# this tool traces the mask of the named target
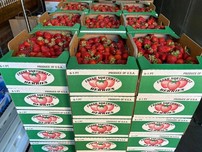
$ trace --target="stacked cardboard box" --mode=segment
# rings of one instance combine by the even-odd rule
[[[200,87],[198,82],[202,80],[201,69],[201,65],[200,56],[198,59],[198,64],[185,64],[181,65],[173,64],[151,64],[146,58],[142,56],[137,59],[141,70],[141,74],[137,97],[135,107],[130,136],[127,151],[149,150],[164,151],[175,151],[176,148],[181,138],[186,130],[193,115],[201,99],[202,91]],[[186,35],[182,35],[178,40],[183,46],[187,46],[190,50],[192,56],[199,56],[202,52],[201,48]],[[138,37],[143,36],[148,34],[135,34],[131,37]],[[160,37],[167,35],[156,34]]]
[[[138,75],[139,71],[134,57],[132,56],[134,49],[129,38],[126,39],[126,43],[130,53],[127,63],[123,65],[115,64],[78,64],[74,53],[78,50],[78,44],[81,39],[87,39],[100,36],[104,34],[84,34],[74,37],[73,43],[70,48],[70,56],[71,56],[67,65],[67,79],[69,88],[74,130],[75,136],[76,151],[89,151],[103,150],[122,151],[126,151],[127,144],[134,104],[134,100]],[[105,34],[106,38],[116,39],[121,37],[114,34]]]
[[[9,42],[8,46],[10,50],[6,55],[1,58],[0,62],[1,68],[1,72],[5,77],[5,81],[17,109],[17,111],[26,130],[31,142],[37,142],[45,152],[43,146],[56,147],[64,145],[62,142],[66,142],[64,148],[67,147],[74,150],[74,138],[72,124],[72,119],[68,91],[68,87],[66,81],[65,75],[66,71],[66,64],[69,58],[69,54],[68,51],[64,51],[59,57],[53,58],[17,57],[12,55],[15,54],[23,40],[25,40],[30,37],[34,34],[23,31],[17,36]],[[35,151],[36,150],[34,145],[33,147]]]

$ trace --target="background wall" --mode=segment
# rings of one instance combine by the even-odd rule
[[[176,34],[180,35],[183,33],[185,33],[195,41],[201,46],[202,46],[202,0],[154,0],[154,3],[156,7],[156,11],[159,13],[161,13],[167,17],[171,22],[171,27],[176,33]]]

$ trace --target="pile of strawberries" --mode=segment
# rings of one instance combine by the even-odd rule
[[[15,55],[15,56],[28,57],[42,57],[55,58],[59,56],[64,50],[68,50],[69,48],[69,44],[72,38],[73,37],[69,34],[65,33],[57,33],[53,34],[48,32],[37,31],[32,37],[26,40],[19,45],[18,50]]]
[[[79,14],[70,14],[68,15],[61,15],[46,21],[43,23],[43,26],[73,26],[77,23],[80,23],[80,19],[81,15]]]
[[[151,8],[150,7],[146,5],[143,7],[138,6],[134,5],[124,5],[123,10],[127,10],[129,12],[150,12],[151,10]]]
[[[116,18],[112,16],[108,16],[98,15],[96,18],[86,17],[85,21],[85,25],[89,28],[118,28],[120,25],[120,20],[119,20]]]
[[[163,29],[166,28],[162,25],[158,25],[157,20],[157,18],[156,18],[152,16],[151,16],[147,19],[141,16],[137,17],[128,17],[126,18],[127,22],[127,24],[131,26],[135,29]]]
[[[101,4],[99,5],[92,5],[91,9],[95,11],[104,12],[116,12],[120,10],[120,8],[116,6],[107,5]]]
[[[66,3],[64,7],[61,9],[66,10],[73,10],[82,11],[89,8],[87,4],[85,3],[77,2],[79,3]]]
[[[105,36],[98,36],[100,37],[96,37],[88,39],[80,39],[79,44],[78,50],[76,54],[76,57],[79,64],[126,64],[128,56],[128,50],[126,49],[125,42],[121,39],[117,40],[119,41],[114,41],[110,39]]]
[[[187,47],[183,47],[180,43],[176,42],[173,38],[170,37],[166,38],[162,37],[158,37],[153,34],[149,34],[143,37],[133,38],[133,40],[135,43],[137,47],[138,51],[138,56],[143,56],[151,62],[149,63],[161,64],[165,63],[172,64],[190,64],[188,63],[196,64],[197,62],[196,58],[191,57],[189,53],[189,49]]]

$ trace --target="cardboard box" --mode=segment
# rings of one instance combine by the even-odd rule
[[[177,135],[150,135],[148,136],[143,134],[141,135],[136,135],[134,134],[133,136],[129,137],[128,142],[127,151],[140,150],[163,150],[161,149],[170,150],[175,150],[180,140],[181,136]]]
[[[56,127],[58,128],[46,127],[25,127],[26,132],[29,137],[29,138],[31,142],[34,141],[64,141],[68,142],[69,141],[74,140],[74,135],[73,128],[62,128]]]
[[[131,121],[130,119],[91,119],[73,119],[73,121],[75,137],[109,137],[128,137],[130,129]]]
[[[102,14],[102,12],[98,13],[100,14],[83,14],[81,18],[81,25],[80,34],[83,33],[81,34],[90,33],[103,33],[118,34],[122,34],[120,33],[126,34],[126,30],[124,26],[124,22],[123,15],[118,14],[120,13],[110,14]],[[85,23],[86,19],[86,17],[92,18],[96,18],[98,15],[107,16],[113,17],[120,21],[121,24],[120,25],[118,28],[91,28],[87,27]]]
[[[57,141],[41,142],[36,141],[34,142],[30,142],[31,145],[34,151],[39,152],[50,152],[57,151],[70,152],[74,152],[75,150],[75,145],[74,141],[67,141],[69,142],[65,141],[66,142]]]
[[[152,3],[147,3],[146,1],[144,2],[139,3],[132,1],[134,2],[129,2],[129,1],[127,2],[122,2],[121,5],[121,9],[124,15],[129,14],[135,14],[150,15],[156,15],[158,14],[154,11],[156,10],[156,6]],[[126,5],[130,6],[134,6],[138,7],[143,8],[149,7],[150,11],[148,12],[129,12],[126,10],[124,10],[124,6],[126,6]]]
[[[157,32],[162,33],[160,32],[164,33],[168,33],[175,32],[169,27],[170,23],[170,20],[166,18],[163,14],[158,15],[160,16],[152,15],[148,15],[144,14],[146,15],[138,14],[127,14],[123,15],[124,17],[124,24],[128,33],[144,33],[145,31],[149,32],[150,31],[151,33],[155,32],[153,33]],[[157,19],[157,21],[158,25],[162,25],[166,27],[163,29],[137,29],[133,28],[130,24],[129,26],[128,23],[127,18],[129,17],[136,17],[134,18],[142,17],[146,19],[151,18],[149,17],[153,17]]]
[[[1,66],[0,73],[4,76],[5,76],[4,80],[7,85],[13,85],[20,86],[18,85],[31,86],[66,86],[66,80],[65,75],[66,65],[69,58],[69,52],[67,51],[63,51],[63,52],[59,57],[55,58],[30,57],[15,57],[15,55],[18,50],[19,44],[26,40],[32,36],[33,35],[26,32],[27,31],[22,31],[19,35],[14,38],[8,43],[8,47],[10,51],[6,54],[0,60],[0,68]],[[57,33],[57,32],[61,33],[63,31],[50,31],[50,33]],[[30,74],[33,74],[33,79],[30,78]],[[29,79],[24,78],[29,74]],[[65,32],[71,34],[70,30]],[[40,78],[43,76],[43,79]]]
[[[135,100],[134,97],[103,97],[99,96],[101,97],[70,97],[73,120],[75,118],[81,118],[86,119],[90,118],[101,119],[109,118],[113,119],[117,119],[122,118],[131,119],[132,115],[133,115],[134,101]]]
[[[11,93],[11,95],[17,109],[38,110],[52,110],[50,109],[57,110],[71,110],[70,105],[70,99],[69,95],[65,93],[66,94],[57,94],[39,93]]]
[[[163,118],[154,117],[150,116],[152,117],[139,118],[138,116],[134,116],[132,122],[131,130],[130,135],[134,134],[155,135],[173,135],[171,134],[178,135],[183,135],[185,132],[191,120],[192,119],[180,118],[170,118],[162,117]]]
[[[139,94],[136,100],[134,114],[134,116],[143,117],[141,118],[150,117],[162,117],[173,118],[171,117],[178,118],[192,118],[193,115],[200,101],[201,97],[187,96],[176,96],[168,94]]]
[[[48,111],[49,110],[44,111],[40,110],[17,110],[18,113],[24,126],[27,127],[31,127],[29,126],[36,127],[72,127],[72,118],[71,111],[58,111],[54,110]]]
[[[89,151],[96,152],[99,150],[102,150],[106,152],[112,152],[110,151],[117,152],[126,152],[126,149],[128,138],[75,138],[75,145],[76,143],[77,152]]]
[[[86,96],[90,95],[103,96],[134,96],[136,91],[136,85],[138,78],[138,72],[139,72],[137,64],[133,55],[133,47],[129,38],[126,39],[126,44],[129,50],[129,56],[126,64],[78,64],[75,54],[77,50],[78,46],[78,43],[81,38],[88,39],[94,37],[98,37],[102,35],[114,40],[120,39],[120,35],[106,34],[87,34],[82,37],[75,35],[73,39],[73,42],[70,49],[70,59],[67,65],[67,78],[68,84],[70,91],[70,96]],[[115,81],[115,83],[112,87],[108,87],[105,89],[100,89],[96,87],[91,87],[89,83],[92,80],[105,80],[110,79]]]
[[[86,6],[86,9],[82,10],[84,11],[74,10],[64,10],[64,9],[67,3],[68,4],[74,4],[79,3],[77,2],[72,1],[70,2],[64,2],[62,1],[58,4],[56,12],[61,12],[76,13],[83,13],[87,14],[89,11],[90,6],[89,6],[91,2],[85,2],[87,1],[83,2],[79,2],[80,3],[85,6]]]
[[[201,96],[202,89],[199,82],[201,82],[202,80],[202,71],[201,60],[200,56],[202,52],[202,48],[199,45],[186,35],[184,34],[178,39],[175,35],[174,33],[166,34],[168,35],[162,34],[152,33],[158,37],[165,37],[170,36],[176,38],[177,38],[177,40],[183,47],[187,46],[190,50],[190,55],[193,57],[197,57],[198,63],[199,64],[152,64],[143,56],[138,57],[137,60],[141,71],[141,75],[139,87],[139,93],[161,93],[176,94],[178,95],[183,94],[183,96],[189,95],[194,96]],[[186,81],[186,83],[183,87],[179,88],[176,86],[178,88],[163,88],[160,83],[164,80],[166,80],[179,83],[178,81],[182,80]],[[130,35],[131,39],[135,37],[137,38],[140,37],[145,36],[149,33],[145,34],[135,34],[134,36]],[[136,49],[135,53],[137,57],[138,52],[137,48],[134,42],[133,43]],[[144,86],[146,85],[147,87]]]
[[[77,23],[72,26],[43,26],[44,22],[45,22],[52,19],[58,17],[56,16],[71,15],[77,14],[79,15],[82,13],[74,13],[60,12],[56,12],[49,14],[47,13],[49,12],[46,12],[42,14],[38,20],[39,24],[34,28],[40,29],[53,30],[68,30],[73,32],[73,31],[77,32],[75,31],[79,31],[80,27],[80,23]]]
[[[98,14],[102,13],[103,15],[103,13],[110,14],[117,14],[117,13],[121,15],[122,13],[121,9],[121,5],[117,3],[105,2],[101,2],[97,3],[95,2],[90,5],[90,9],[89,13],[92,14]],[[95,11],[91,8],[95,6],[100,6],[98,5],[102,5],[114,7],[118,7],[120,9],[116,12],[107,12]]]

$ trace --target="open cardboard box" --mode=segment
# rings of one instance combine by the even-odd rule
[[[61,1],[58,5],[57,8],[59,8],[55,11],[58,12],[64,12],[62,11],[72,13],[79,13],[77,12],[82,13],[83,13],[87,14],[89,11],[90,5],[89,7],[90,3],[91,2],[77,2],[73,1],[69,2],[65,2]],[[67,5],[65,4],[77,4],[75,3],[80,3],[86,6],[86,9],[82,10],[83,11],[77,10],[66,10],[62,9]]]
[[[0,60],[0,67],[1,65],[0,74],[5,75],[4,79],[7,85],[13,85],[17,86],[24,85],[33,85],[37,86],[41,85],[58,86],[66,86],[66,78],[64,77],[67,63],[69,58],[69,54],[68,50],[63,51],[61,55],[56,58],[52,58],[32,57],[16,57],[15,55],[18,50],[19,44],[31,37],[32,37],[33,34],[29,33],[25,30],[24,30],[10,41],[8,43],[8,47],[10,51],[6,54]],[[27,72],[31,70],[33,73],[32,69],[36,72],[38,71],[42,71],[47,74],[47,79],[43,81],[41,79],[39,83],[32,83],[32,81],[26,81],[22,76],[22,71]],[[65,32],[68,34],[72,35],[71,31],[48,31],[51,33],[58,33]],[[20,72],[19,76],[15,75]]]
[[[137,89],[139,93],[154,94],[172,94],[178,96],[201,96],[202,94],[202,89],[200,83],[202,80],[202,58],[200,57],[202,52],[202,48],[195,42],[185,34],[182,34],[180,38],[176,35],[173,33],[167,34],[163,34],[151,33],[158,37],[166,37],[170,36],[174,38],[184,47],[188,47],[191,51],[189,52],[192,57],[196,57],[198,63],[196,64],[152,64],[143,56],[137,57],[138,52],[136,45],[133,43],[135,47],[135,55],[137,58],[137,60],[140,70],[140,80],[139,78],[140,83],[138,85],[138,89]],[[169,87],[163,88],[160,82],[166,79],[170,81],[178,83],[183,80],[186,80],[187,84],[182,87],[178,88],[177,83],[173,88]],[[144,34],[136,34],[133,36],[130,35],[131,39],[133,39],[133,37],[140,37],[148,35],[146,33]],[[146,85],[147,87],[144,86]]]
[[[102,14],[102,12],[99,14],[82,14],[81,19],[81,25],[80,34],[83,33],[83,34],[88,33],[108,33],[113,34],[117,33],[118,34],[122,33],[125,34],[126,32],[126,30],[124,26],[124,22],[123,15],[118,14],[120,13],[112,14]],[[119,20],[120,20],[120,26],[117,28],[91,28],[87,27],[85,23],[86,17],[92,18],[96,18],[99,15],[113,17]]]
[[[38,20],[38,24],[39,23],[35,28],[40,29],[45,29],[50,30],[48,29],[52,30],[50,29],[55,30],[66,30],[75,31],[79,31],[80,27],[80,23],[77,23],[72,26],[43,26],[44,22],[45,22],[52,19],[57,17],[58,16],[68,15],[79,14],[79,15],[82,13],[76,13],[60,12],[55,12],[50,14],[47,12],[46,12],[42,14]]]
[[[114,95],[123,96],[127,95],[129,96],[133,96],[135,95],[136,85],[138,77],[138,67],[134,57],[134,47],[131,42],[131,41],[128,36],[125,38],[127,47],[129,52],[129,56],[126,64],[78,64],[77,60],[75,56],[76,53],[78,48],[78,44],[81,38],[83,39],[87,39],[95,37],[104,36],[113,40],[116,40],[122,37],[120,35],[110,34],[86,34],[83,36],[78,36],[76,33],[73,38],[72,44],[70,46],[70,59],[67,65],[67,76],[68,84],[70,91],[70,95],[75,95],[79,96],[86,95],[101,95],[110,96]],[[89,82],[84,80],[88,79],[91,77],[101,77],[99,76],[109,77],[111,77],[114,81],[116,78],[116,85],[111,88],[109,88],[105,90],[101,90],[94,88],[87,88],[91,86],[89,86]],[[123,38],[126,35],[122,35]],[[95,90],[90,90],[93,89]]]
[[[146,31],[144,30],[149,31],[152,33],[154,32],[155,34],[155,31],[159,32],[163,31],[161,32],[165,32],[167,33],[172,32],[172,30],[169,26],[170,24],[170,20],[166,18],[163,14],[161,14],[157,17],[156,15],[148,15],[132,14],[126,14],[128,15],[124,15],[124,24],[126,28],[128,33],[143,33]],[[128,25],[127,20],[128,17],[136,17],[136,18],[140,17],[140,16],[146,19],[151,18],[149,17],[153,17],[157,19],[157,21],[158,25],[162,25],[166,27],[163,29],[135,29],[130,25]]]
[[[100,2],[98,3],[94,3],[90,4],[90,13],[93,14],[98,14],[103,13],[112,14],[116,13],[115,14],[119,13],[121,16],[122,12],[121,9],[121,5],[117,3],[105,2]],[[95,11],[91,8],[94,6],[99,6],[100,5],[104,5],[108,6],[115,7],[115,6],[119,8],[120,9],[116,12],[105,12]]]
[[[147,35],[148,34],[153,34],[158,37],[163,37],[168,38],[166,37],[170,36],[175,39],[176,39],[177,43],[178,41],[184,48],[185,46],[189,48],[190,52],[189,52],[192,57],[197,57],[199,63],[197,64],[152,64],[143,56],[139,57],[137,56],[138,52],[137,46],[136,45],[134,41],[132,41],[133,44],[135,48],[135,55],[137,58],[141,70],[152,69],[167,69],[171,70],[178,69],[190,69],[194,70],[198,69],[202,69],[202,65],[201,67],[202,62],[201,57],[200,57],[202,53],[202,47],[201,47],[189,37],[184,33],[185,34],[182,34],[180,38],[174,33],[170,33],[164,34],[155,32],[153,33],[149,32],[145,32],[145,34],[141,33],[131,34],[128,36],[131,37],[131,41],[134,38],[143,37]]]
[[[134,14],[149,15],[157,15],[155,16],[159,15],[154,11],[156,10],[156,6],[152,3],[148,4],[149,3],[146,3],[142,2],[144,3],[129,2],[125,2],[123,3],[122,1],[121,6],[121,10],[122,10],[124,15],[129,14]],[[124,6],[127,6],[125,5],[132,6],[137,6],[141,8],[148,7],[150,7],[148,8],[152,11],[148,12],[129,12],[126,10],[124,10]]]

